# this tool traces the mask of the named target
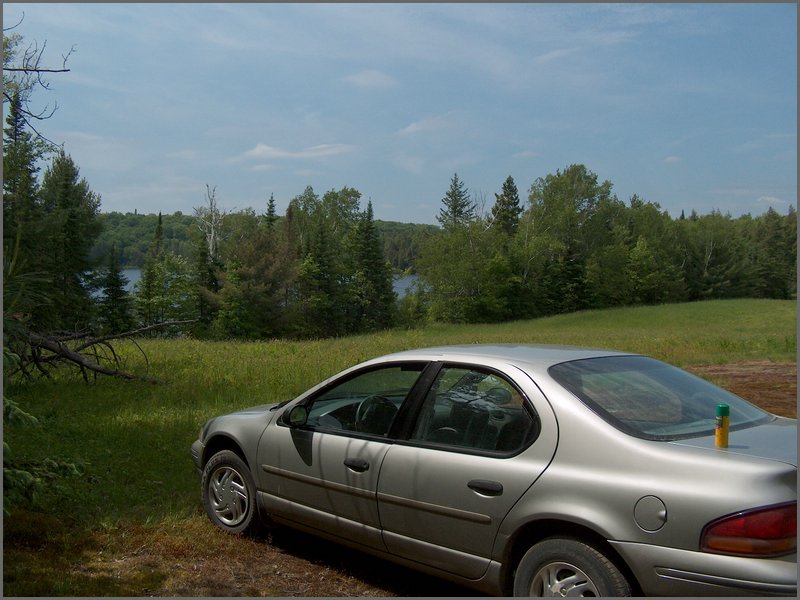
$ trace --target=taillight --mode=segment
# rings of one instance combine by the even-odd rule
[[[715,520],[704,527],[700,540],[701,550],[706,552],[753,557],[770,557],[784,555],[796,552],[797,520],[797,503],[793,503],[744,511]]]

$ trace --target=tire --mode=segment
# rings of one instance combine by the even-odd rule
[[[611,597],[630,596],[632,592],[630,585],[621,572],[608,557],[595,548],[585,543],[574,539],[560,538],[548,538],[531,547],[519,562],[514,579],[514,596],[555,597]]]
[[[211,522],[230,534],[254,533],[260,528],[256,505],[256,489],[254,480],[245,462],[232,451],[224,450],[213,455],[206,464],[203,470],[201,489],[203,506]]]

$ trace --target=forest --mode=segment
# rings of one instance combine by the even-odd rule
[[[102,230],[89,255],[95,262],[100,261],[110,253],[111,247],[115,247],[122,268],[139,268],[143,267],[158,219],[158,214],[142,214],[135,211],[126,213],[114,212],[101,212],[98,217],[102,225]],[[413,269],[414,261],[423,242],[439,229],[432,225],[383,221],[375,218],[375,226],[383,243],[383,253],[395,271],[401,272]],[[162,215],[162,228],[163,242],[168,250],[176,254],[187,258],[191,256],[195,233],[198,228],[195,217],[179,212]]]
[[[674,219],[657,205],[633,196],[626,204],[615,198],[610,181],[601,182],[584,165],[573,165],[534,181],[524,204],[511,177],[504,182],[489,210],[478,205],[456,173],[443,197],[438,226],[372,220],[368,235],[377,235],[372,250],[376,263],[389,263],[384,273],[404,271],[417,274],[417,286],[383,313],[383,320],[368,322],[360,316],[366,305],[346,307],[350,300],[366,293],[353,286],[364,274],[350,261],[357,247],[355,237],[365,233],[355,227],[365,216],[360,207],[360,192],[351,188],[327,191],[321,198],[309,187],[291,201],[286,216],[276,216],[268,201],[261,215],[251,209],[220,215],[214,264],[198,297],[206,299],[206,327],[194,327],[193,334],[214,337],[308,337],[345,334],[394,325],[410,326],[431,321],[458,322],[493,322],[604,307],[738,297],[791,298],[796,296],[796,215],[792,207],[785,216],[770,209],[762,215],[733,218],[717,211],[701,216],[694,213]],[[193,216],[98,213],[103,228],[91,251],[92,259],[100,262],[115,248],[120,265],[143,268],[154,243],[164,252],[190,263],[209,241],[201,222],[217,209],[208,189],[207,204]],[[253,250],[264,230],[276,242],[290,236],[295,242],[287,257],[284,246],[270,245],[271,259]],[[322,327],[301,319],[301,314],[312,315],[319,305],[338,320]],[[271,302],[249,291],[253,285],[260,290],[283,290]],[[172,318],[197,317],[185,304],[181,310],[167,311]],[[323,287],[319,265],[326,264],[333,275]],[[279,273],[276,264],[295,266]],[[236,302],[237,321],[229,311]],[[258,304],[258,314],[249,310]]]

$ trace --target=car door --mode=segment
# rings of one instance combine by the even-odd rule
[[[367,546],[384,549],[377,510],[376,491],[381,465],[391,443],[389,432],[403,403],[425,367],[425,363],[401,363],[369,368],[335,381],[289,409],[305,418],[292,426],[287,414],[275,420],[265,431],[258,449],[262,498],[269,513],[311,529],[328,533]]]
[[[407,440],[390,447],[383,461],[378,490],[378,507],[386,545],[390,552],[468,578],[478,578],[487,570],[500,524],[512,507],[544,470],[554,454],[557,435],[554,416],[543,396],[527,377],[519,377],[519,384],[497,370],[452,364],[443,366],[426,396]]]

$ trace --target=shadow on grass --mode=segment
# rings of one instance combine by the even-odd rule
[[[77,523],[41,513],[19,510],[4,518],[3,545],[3,592],[5,596],[21,597],[42,596],[138,596],[154,594],[166,577],[158,568],[141,569],[122,578],[112,570],[92,568],[87,564],[87,558],[102,553],[102,547],[95,535],[83,531]]]
[[[172,520],[146,525],[137,522],[100,529],[87,529],[76,521],[20,509],[4,520],[4,550],[3,589],[6,596],[174,596],[193,597],[230,596],[321,597],[396,596],[461,597],[478,595],[473,591],[310,535],[285,528],[277,528],[259,537],[231,536],[217,529],[201,514],[182,520]]]
[[[268,536],[258,540],[263,543],[269,543],[274,547],[318,566],[323,566],[349,574],[369,585],[381,589],[391,596],[419,596],[452,597],[483,596],[478,592],[388,561],[302,532],[280,527],[271,532]]]

